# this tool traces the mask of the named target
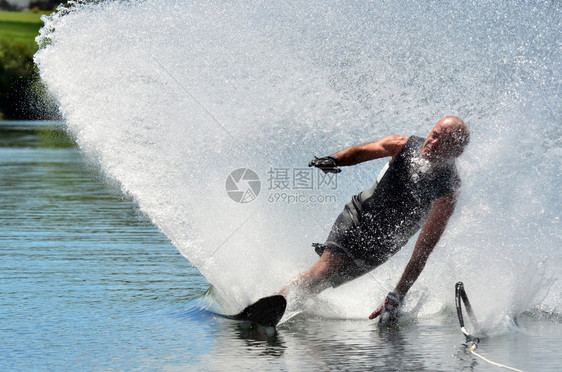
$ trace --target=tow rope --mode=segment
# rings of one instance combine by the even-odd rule
[[[468,316],[474,328],[478,328],[478,324],[467,296],[462,282],[458,282],[455,286],[455,300],[458,318],[460,323],[461,331],[464,335],[466,339],[465,343],[469,348],[471,353],[476,356],[489,363],[498,367],[518,372],[523,372],[521,370],[500,364],[492,361],[475,352],[481,339],[473,335],[465,328],[461,300],[464,305]]]

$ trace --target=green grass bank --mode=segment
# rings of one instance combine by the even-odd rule
[[[44,23],[40,20],[41,15],[51,13],[39,11],[0,11],[0,119],[42,119],[44,115],[31,107],[30,101],[31,97],[30,90],[38,78],[38,73],[33,62],[33,56],[38,48],[35,39]]]

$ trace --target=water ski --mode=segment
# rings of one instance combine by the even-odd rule
[[[285,311],[287,303],[284,297],[280,295],[275,295],[273,296],[265,297],[250,305],[238,314],[225,316],[229,319],[251,323],[263,326],[274,327],[279,323]]]

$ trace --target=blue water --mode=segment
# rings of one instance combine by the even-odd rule
[[[65,133],[63,124],[43,123],[3,123],[0,127],[0,236],[2,241],[0,255],[0,371],[103,370],[175,370],[202,371],[270,370],[291,371],[344,370],[441,371],[462,370],[487,371],[493,368],[467,352],[452,308],[432,317],[407,322],[397,329],[378,329],[375,323],[368,320],[332,319],[309,315],[300,315],[279,326],[277,332],[261,329],[253,330],[234,322],[214,317],[200,308],[209,284],[150,222],[134,202],[100,174],[99,169],[88,161]],[[559,318],[540,313],[520,316],[519,326],[495,336],[483,337],[478,351],[490,359],[528,371],[557,371],[562,361],[559,351],[562,346],[562,324]],[[480,299],[472,297],[476,305]]]
[[[209,286],[168,241],[139,211],[135,204],[117,189],[100,178],[95,168],[87,164],[79,151],[59,125],[53,129],[19,124],[2,124],[0,131],[0,220],[0,294],[1,370],[89,370],[110,368],[127,369],[136,366],[150,366],[150,359],[159,360],[161,355],[176,347],[185,322],[178,322],[175,315]]]

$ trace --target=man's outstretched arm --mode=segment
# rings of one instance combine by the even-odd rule
[[[436,200],[433,204],[429,215],[423,226],[415,246],[414,251],[394,292],[390,292],[383,303],[368,317],[371,319],[381,316],[386,307],[389,312],[389,318],[385,321],[396,321],[399,308],[405,295],[417,279],[422,271],[430,254],[442,235],[449,219],[454,211],[457,198],[456,193],[451,193]]]
[[[398,135],[389,135],[375,142],[361,145],[352,146],[343,150],[339,151],[332,155],[338,159],[337,166],[348,166],[375,159],[387,157],[394,157],[398,155],[406,143],[409,137]]]
[[[451,193],[438,199],[433,203],[432,208],[428,217],[422,228],[414,249],[413,253],[395,290],[398,295],[403,298],[419,276],[423,269],[430,255],[445,229],[448,221],[454,211],[457,199],[456,193]]]

